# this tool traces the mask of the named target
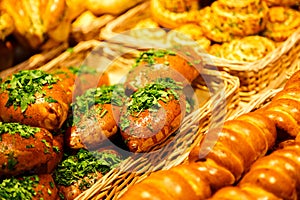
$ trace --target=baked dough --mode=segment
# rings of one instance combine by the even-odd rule
[[[277,42],[281,42],[284,41],[297,30],[300,26],[300,12],[295,10],[288,7],[271,7],[269,11],[267,16],[268,16],[266,25],[266,29],[263,33],[263,35]]]
[[[192,23],[188,24],[186,24],[174,29],[169,32],[168,31],[167,39],[167,43],[172,46],[177,46],[175,45],[182,46],[188,45],[193,46],[197,46],[199,45],[202,49],[207,50],[212,42],[209,39],[204,36],[202,29],[199,25]]]
[[[264,57],[269,53],[273,51],[276,48],[275,43],[267,38],[260,36],[249,36],[238,40],[234,40],[229,43],[225,43],[220,46],[216,46],[212,48],[211,47],[210,53],[216,56],[218,56],[227,59],[236,61],[251,62],[258,60]]]
[[[265,27],[266,20],[266,16],[268,9],[266,3],[260,1],[254,0],[241,1],[233,0],[228,1],[218,1],[214,2],[211,6],[203,9],[204,14],[201,18],[199,22],[201,26],[206,37],[216,42],[227,42],[238,37],[243,37],[256,34],[263,30]]]

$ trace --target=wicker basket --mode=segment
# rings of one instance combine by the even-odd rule
[[[207,57],[207,62],[211,62],[211,65],[217,66],[221,70],[225,71],[234,76],[240,77],[240,96],[242,101],[249,102],[254,97],[253,95],[266,91],[272,88],[280,87],[282,78],[285,77],[285,72],[291,68],[300,60],[300,54],[298,53],[300,50],[300,26],[295,33],[292,35],[280,46],[263,58],[254,62],[247,62],[232,61],[220,58],[204,53],[203,57]],[[122,32],[127,31],[135,25],[140,20],[151,16],[149,6],[149,2],[145,2],[145,3],[138,5],[109,23],[102,29],[100,37],[104,39],[116,42],[131,42],[131,39],[127,38],[121,40],[115,36]]]
[[[131,156],[124,160],[118,168],[111,171],[105,175],[92,187],[81,194],[77,199],[90,199],[92,198],[99,199],[103,198],[108,199],[112,199],[116,198],[124,192],[127,188],[146,177],[153,171],[170,168],[184,162],[193,146],[200,141],[204,132],[209,128],[212,114],[226,111],[226,117],[230,116],[239,105],[239,79],[224,72],[204,70],[202,76],[197,79],[193,85],[197,95],[201,99],[202,104],[184,119],[180,129],[161,144],[154,147],[151,151],[159,153],[151,154],[147,157],[138,154]],[[113,63],[113,67],[107,70],[117,76],[130,69],[125,66],[130,66],[134,61],[133,56],[137,54],[132,52],[114,60],[111,62],[114,57],[118,55],[117,51],[123,52],[129,50],[125,48],[120,49],[119,45],[109,44],[95,40],[85,41],[80,43],[73,48],[69,49],[47,63],[41,66],[36,65],[32,66],[27,66],[26,69],[37,68],[48,71],[61,66],[79,66],[86,63],[91,52],[99,47],[104,51],[103,55],[108,59],[101,61]],[[222,98],[218,96],[213,98],[209,98],[210,91],[205,84],[204,76],[211,77],[220,76],[213,84],[219,85],[221,80],[224,85],[224,93],[220,93],[219,95],[225,95],[225,103],[212,109],[214,103]],[[2,76],[15,72],[22,68],[12,68],[9,72],[5,72]]]
[[[49,51],[45,51],[34,55],[32,56],[27,60],[13,67],[7,69],[0,72],[0,78],[4,78],[11,74],[20,70],[31,69],[36,69],[40,67],[48,62],[52,59],[58,56],[69,47],[67,43],[64,43]]]

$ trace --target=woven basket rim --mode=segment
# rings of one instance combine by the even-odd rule
[[[201,53],[202,57],[207,58],[207,61],[216,66],[227,67],[232,70],[239,71],[251,71],[256,72],[266,67],[270,63],[272,63],[279,59],[282,55],[286,53],[293,47],[296,42],[300,41],[300,26],[291,36],[278,47],[264,57],[254,62],[250,62],[234,61],[222,58],[217,57],[208,53]],[[111,21],[102,29],[101,33],[101,37],[108,40],[109,40],[119,33],[114,32],[114,29],[118,28],[126,23],[124,21],[149,8],[150,3],[151,2],[147,1],[137,5],[115,19]],[[125,45],[129,45],[127,44],[124,42]]]

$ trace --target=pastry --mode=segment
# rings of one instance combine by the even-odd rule
[[[50,130],[59,130],[64,122],[66,120],[69,108],[69,103],[64,91],[60,84],[58,84],[58,79],[52,75],[40,70],[22,70],[12,75],[1,83],[0,102],[0,119],[4,122],[17,122],[31,126],[44,128]]]
[[[262,34],[267,37],[277,42],[282,42],[284,41],[297,30],[300,25],[300,12],[291,8],[287,7],[271,7],[269,11],[267,17],[268,15],[266,26],[266,28]]]

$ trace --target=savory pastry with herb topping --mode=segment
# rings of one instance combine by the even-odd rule
[[[198,10],[199,8],[199,0],[160,0],[160,1],[164,7],[168,10],[173,12],[178,13],[184,12],[192,10]]]
[[[55,200],[59,199],[58,190],[51,175],[49,174],[41,174],[39,175],[31,175],[7,178],[0,181],[0,199],[19,200]]]
[[[135,92],[131,94],[122,110],[119,125],[123,139],[131,152],[144,152],[149,150],[154,146],[161,143],[165,140],[180,127],[180,125],[186,113],[186,103],[185,96],[183,93],[183,88],[182,83],[176,82],[170,78],[159,78],[147,84],[143,87],[139,87]]]
[[[69,107],[67,97],[62,87],[57,83],[59,80],[52,75],[40,70],[24,70],[16,73],[6,79],[0,86],[0,120],[4,122],[17,122],[36,127],[41,127],[50,130],[59,130],[67,117]]]
[[[244,1],[234,0],[219,0],[214,2],[211,6],[203,9],[204,14],[199,23],[203,29],[205,36],[212,40],[216,42],[228,42],[237,37],[242,37],[259,33],[261,31],[265,28],[266,21],[266,17],[268,9],[266,3],[260,0],[248,0]]]
[[[273,51],[276,48],[275,43],[267,38],[260,36],[249,36],[238,40],[234,40],[229,43],[225,43],[218,49],[220,50],[215,49],[214,52],[212,49],[211,53],[215,53],[215,55],[227,59],[236,61],[251,62],[258,60],[264,57],[269,53]]]
[[[109,78],[107,73],[103,73],[97,72],[95,68],[87,66],[88,65],[80,65],[82,66],[75,67],[71,66],[67,67],[62,67],[56,68],[50,72],[56,77],[58,77],[58,84],[60,84],[66,93],[68,98],[69,103],[72,103],[76,96],[82,95],[87,89],[95,87],[102,85],[109,85]]]
[[[273,7],[269,9],[267,21],[265,32],[264,30],[263,35],[277,42],[282,42],[284,41],[297,30],[300,26],[300,12],[291,8],[287,7]]]
[[[32,127],[24,125],[17,123],[0,123],[0,144],[1,148],[0,153],[0,177],[16,176],[25,173],[51,173],[57,165],[61,160],[63,153],[63,141],[58,138],[45,129],[41,128]]]
[[[205,37],[201,27],[199,25],[190,23],[191,24],[186,24],[174,29],[169,32],[168,33],[167,37],[167,41],[171,46],[180,45],[184,46],[187,45],[191,45],[195,46],[196,45],[200,45],[200,47],[206,50],[208,49],[211,43],[209,39]]]
[[[59,190],[59,194],[62,199],[69,200],[73,200],[84,191],[89,188],[106,173],[117,166],[121,161],[121,156],[117,152],[113,151],[95,151],[93,152],[81,149],[74,155],[66,155],[62,162],[58,166],[54,173],[54,179],[57,185]]]
[[[298,5],[300,4],[300,0],[262,0],[264,1],[268,4],[267,5],[271,7],[272,6],[293,6]]]
[[[180,82],[185,86],[191,83],[195,79],[197,78],[200,72],[201,68],[195,68],[202,62],[198,59],[194,59],[195,57],[188,51],[186,51],[184,56],[179,54],[174,51],[161,49],[150,49],[150,50],[142,52],[141,53],[130,72],[127,74],[125,83],[124,84],[127,95],[135,91],[140,87],[143,87],[150,82],[154,81],[158,78],[163,78],[170,77],[176,81]]]
[[[139,21],[130,31],[130,35],[138,39],[141,39],[145,41],[156,42],[161,43],[165,43],[165,38],[167,34],[165,30],[161,28],[160,28],[159,24],[149,17],[149,18],[144,19]]]
[[[78,96],[75,101],[72,105],[72,115],[69,121],[69,126],[68,130],[66,134],[66,143],[70,148],[77,149],[81,148],[92,149],[98,149],[105,140],[112,137],[117,133],[118,129],[117,122],[119,118],[120,107],[121,107],[123,103],[124,91],[121,85],[114,85],[112,86],[102,86],[97,88],[93,88],[86,91],[82,96]]]
[[[153,18],[154,22],[155,21],[163,27],[172,29],[184,24],[189,23],[197,22],[201,16],[201,10],[200,12],[197,8],[198,3],[194,0],[185,1],[185,3],[189,3],[191,5],[197,5],[195,6],[190,6],[186,7],[184,11],[181,8],[179,10],[184,12],[176,12],[176,9],[172,8],[175,4],[170,4],[171,1],[167,0],[161,1],[163,0],[151,0],[150,3],[151,14]],[[164,3],[165,2],[169,5],[165,5]]]

